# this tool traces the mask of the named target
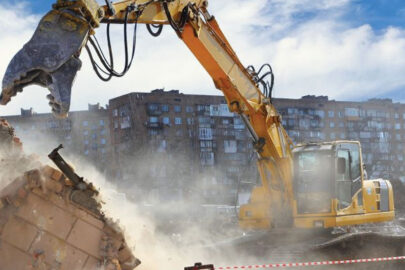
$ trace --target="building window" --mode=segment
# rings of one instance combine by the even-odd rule
[[[85,125],[87,128],[88,125],[88,121],[83,121],[82,125],[83,124],[84,127]]]
[[[149,117],[149,122],[152,123],[158,123],[159,122],[159,118],[157,117]]]
[[[163,117],[163,124],[168,125],[170,125],[170,118],[168,117]]]
[[[293,127],[295,126],[295,119],[288,119],[288,123],[287,121],[288,125],[288,126]]]
[[[100,135],[105,135],[106,134],[106,130],[104,129],[100,131]]]
[[[320,118],[324,118],[325,114],[325,112],[321,110],[316,110],[315,113],[315,115],[319,116]]]
[[[114,109],[113,112],[113,116],[116,117],[118,116],[118,109]]]
[[[89,150],[85,150],[84,153],[85,155],[89,155]]]
[[[212,148],[213,146],[213,145],[212,141],[206,141],[202,140],[201,142],[200,140],[200,148]]]
[[[105,145],[106,143],[106,139],[102,138],[101,141],[100,141],[102,145]]]
[[[174,110],[176,113],[180,113],[181,111],[181,106],[180,105],[176,105],[174,106]]]
[[[161,107],[162,112],[169,112],[169,105],[165,104],[162,104]]]
[[[237,151],[237,145],[236,140],[224,140],[224,152],[227,153],[236,153]]]
[[[211,118],[209,117],[201,117],[203,116],[199,117],[198,118],[199,125],[200,124],[202,125],[205,124],[209,125],[210,123]]]
[[[193,125],[194,123],[194,119],[192,118],[187,118],[187,124],[189,125]]]
[[[334,111],[328,111],[328,116],[329,118],[333,118],[334,116]]]
[[[186,106],[186,112],[188,113],[192,113],[193,111],[193,107],[191,106]]]
[[[90,143],[88,142],[90,141],[86,140],[84,142],[85,145],[88,145]]]
[[[307,119],[299,119],[299,124],[300,128],[305,129],[309,129],[309,120]]]
[[[122,130],[123,129],[126,129],[131,127],[131,125],[130,116],[124,116],[126,117],[122,117],[120,126]]]
[[[395,119],[399,119],[399,114],[397,113],[394,114]]]
[[[310,126],[314,128],[319,127],[319,122],[316,120],[312,119],[311,121],[310,119]]]
[[[342,128],[344,127],[344,122],[339,122],[339,127]]]
[[[211,133],[213,133],[211,128],[199,128],[199,138],[202,140],[212,140],[213,138],[213,134]]]
[[[151,103],[146,106],[148,106],[148,110],[151,111],[158,111],[159,109],[159,104],[153,103]]]
[[[88,136],[89,135],[89,131],[87,130],[86,130],[83,132],[84,136]]]
[[[330,128],[334,128],[335,127],[335,123],[334,122],[330,122],[330,125],[329,123]]]
[[[230,122],[229,119],[223,119],[222,122],[223,125],[227,125],[231,123]]]
[[[358,117],[359,115],[359,109],[355,108],[345,108],[345,116],[352,117]]]
[[[215,156],[213,152],[201,152],[200,155],[200,159],[201,165],[209,166],[213,166],[215,162]]]
[[[397,130],[401,129],[401,124],[399,123],[395,123],[395,129]]]
[[[336,136],[334,132],[330,133],[330,139],[334,140],[335,138],[336,140]]]
[[[343,113],[339,111],[338,113],[338,117],[341,118],[343,117]]]
[[[400,134],[396,134],[396,138],[399,142],[401,139],[401,135]]]
[[[100,120],[99,122],[100,126],[104,126],[105,125],[105,121],[104,120]]]
[[[118,129],[119,125],[118,121],[116,120],[114,120],[114,129]]]
[[[244,129],[245,127],[243,120],[238,116],[239,117],[235,117],[234,120],[234,129]]]
[[[175,124],[177,125],[181,125],[182,123],[182,118],[178,117],[175,117]]]

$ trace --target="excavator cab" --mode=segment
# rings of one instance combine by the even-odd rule
[[[366,180],[362,160],[360,143],[356,141],[336,141],[332,142],[298,145],[293,150],[294,165],[293,182],[294,196],[293,211],[295,227],[304,228],[311,228],[318,227],[325,228],[371,222],[391,221],[394,217],[393,191],[389,181],[380,179],[374,180]]]
[[[289,223],[292,227],[309,229],[316,228],[329,228],[387,221],[393,220],[395,216],[394,209],[393,191],[390,181],[382,179],[367,180],[362,160],[361,146],[359,141],[336,141],[332,142],[312,143],[298,145],[293,148],[292,197],[291,209],[292,217],[288,217],[287,204],[281,205],[283,190],[273,183],[277,180],[267,169],[264,162],[259,160],[259,169],[262,181],[262,185],[253,188],[249,203],[240,207],[239,220],[240,226],[245,229],[266,229],[274,227],[283,227]]]

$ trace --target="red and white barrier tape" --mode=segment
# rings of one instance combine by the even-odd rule
[[[405,256],[400,256],[396,257],[384,257],[380,258],[362,259],[345,260],[329,261],[312,262],[294,263],[283,263],[273,264],[255,265],[245,266],[223,267],[217,267],[214,269],[219,270],[244,269],[248,269],[269,268],[279,268],[300,267],[319,266],[338,265],[349,264],[362,263],[383,262],[392,261],[396,261],[405,260]]]

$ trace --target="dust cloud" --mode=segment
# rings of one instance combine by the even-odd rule
[[[67,150],[60,150],[67,162],[71,164],[77,174],[83,177],[100,191],[100,200],[102,204],[102,210],[106,216],[119,224],[122,228],[128,244],[134,251],[134,255],[142,261],[139,269],[155,270],[164,268],[171,269],[182,269],[186,266],[190,266],[197,262],[219,265],[235,265],[245,263],[258,263],[257,258],[233,249],[229,243],[215,248],[215,243],[226,243],[227,239],[239,238],[243,234],[238,229],[235,209],[219,217],[215,209],[207,209],[201,206],[201,201],[199,197],[167,203],[163,202],[151,205],[149,201],[129,199],[132,194],[147,193],[148,191],[133,185],[128,189],[123,190],[114,179],[109,179],[86,159]],[[43,137],[40,142],[33,140],[32,135],[22,139],[25,153],[30,154],[35,153],[36,161],[55,167],[46,156],[59,144],[58,140],[47,134],[38,134]],[[165,162],[156,157],[145,159],[135,169],[141,174],[146,174],[150,164],[154,162]],[[15,174],[20,174],[27,170],[27,166],[23,163],[21,167]],[[197,180],[190,189],[199,191],[200,187]],[[184,185],[187,180],[177,177],[176,181]],[[178,163],[184,161],[172,159],[171,162]]]
[[[201,206],[201,200],[197,197],[174,202],[163,202],[153,205],[141,199],[135,201],[131,195],[149,192],[134,184],[130,188],[122,189],[114,179],[108,178],[90,163],[82,157],[62,150],[61,154],[72,164],[78,174],[94,185],[100,192],[100,199],[103,205],[102,211],[121,226],[127,242],[133,251],[135,256],[143,262],[137,269],[143,270],[182,269],[186,266],[191,266],[198,262],[205,264],[213,264],[217,267],[221,266],[252,265],[274,263],[306,261],[313,258],[305,257],[300,252],[294,252],[298,247],[296,236],[290,233],[288,228],[270,236],[265,233],[259,233],[251,244],[247,245],[235,244],[243,238],[243,232],[238,229],[236,215],[228,213],[209,212]],[[48,136],[45,144],[40,144],[36,141],[28,140],[24,141],[24,148],[26,153],[35,153],[41,163],[53,166],[46,156],[58,145],[56,140]],[[10,157],[9,153],[0,150],[1,164],[0,179],[4,179],[1,174],[8,173],[7,179],[13,179],[9,174],[18,175],[30,168],[36,166],[35,162],[21,163],[21,166],[10,168],[4,160]],[[148,170],[151,163],[161,161],[157,158],[143,160],[136,168],[137,171]],[[351,269],[364,269],[361,267],[373,268],[366,265],[357,267],[353,265]],[[200,188],[197,180],[193,187],[196,191]],[[349,269],[341,266],[329,269]],[[0,189],[7,183],[0,182]],[[383,269],[394,269],[388,265]],[[180,178],[175,181],[188,181]],[[182,161],[176,160],[170,160],[175,163]]]

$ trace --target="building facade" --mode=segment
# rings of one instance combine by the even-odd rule
[[[115,163],[115,175],[127,183],[148,188],[151,192],[150,199],[164,201],[182,199],[190,196],[202,198],[205,202],[215,202],[234,201],[236,197],[238,182],[256,173],[248,174],[255,167],[251,165],[253,153],[249,136],[239,116],[229,112],[223,96],[185,95],[176,90],[166,91],[159,89],[148,93],[133,93],[113,99],[109,102],[113,151],[113,159]]]
[[[185,95],[176,90],[168,91],[158,89],[148,93],[132,93],[109,100],[108,110],[97,105],[89,106],[89,110],[70,113],[69,118],[61,120],[56,119],[50,114],[35,114],[32,110],[22,110],[21,115],[5,117],[15,128],[18,136],[24,141],[34,141],[36,147],[51,150],[60,143],[64,144],[67,150],[86,158],[94,163],[98,168],[107,173],[124,188],[131,188],[131,195],[153,202],[162,202],[192,198],[201,200],[206,203],[232,204],[236,202],[238,191],[250,189],[252,185],[258,181],[256,166],[256,155],[253,150],[250,136],[239,116],[229,112],[223,96]],[[282,115],[283,125],[294,143],[342,140],[358,140],[362,143],[363,159],[370,178],[383,178],[405,181],[403,160],[405,156],[405,104],[395,103],[388,99],[376,99],[363,102],[345,102],[330,100],[325,96],[306,96],[299,99],[273,99],[273,103]]]
[[[108,110],[98,104],[89,106],[87,111],[77,111],[69,113],[68,119],[57,119],[50,113],[38,114],[34,112],[32,108],[28,110],[21,109],[21,115],[9,116],[4,117],[14,128],[17,134],[23,142],[32,142],[25,144],[25,147],[34,147],[34,149],[27,149],[28,152],[32,152],[41,153],[45,151],[49,152],[60,144],[63,144],[67,153],[73,154],[85,159],[93,164],[99,169],[106,173],[111,160],[111,147]]]

